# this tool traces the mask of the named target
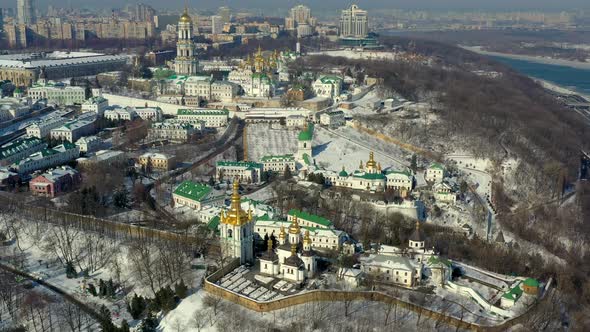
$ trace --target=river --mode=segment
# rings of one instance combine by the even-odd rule
[[[573,67],[535,62],[531,61],[500,56],[488,56],[509,66],[525,75],[547,81],[554,84],[580,93],[586,95],[590,95],[590,69],[575,68]]]

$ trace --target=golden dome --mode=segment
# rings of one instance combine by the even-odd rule
[[[309,230],[306,230],[305,233],[303,241],[304,246],[305,245],[311,245],[311,240]]]
[[[289,228],[289,233],[292,234],[300,234],[300,227],[298,223],[298,220],[296,216],[294,216],[293,221]]]
[[[225,214],[222,210],[220,217],[221,224],[222,223],[240,226],[245,224],[252,220],[252,214],[250,209],[247,213],[241,207],[241,198],[239,194],[239,181],[235,180],[233,184],[233,192],[231,196],[231,203],[229,211]]]
[[[192,19],[188,13],[188,10],[185,6],[185,9],[183,13],[180,17],[179,22],[184,23],[192,23]]]
[[[367,161],[366,166],[368,168],[372,168],[376,167],[376,163],[374,159],[374,153],[372,152],[370,152],[369,159],[369,161]]]
[[[285,226],[281,226],[279,236],[280,239],[285,239],[286,237],[286,233],[284,227]]]

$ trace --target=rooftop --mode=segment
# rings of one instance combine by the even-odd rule
[[[168,159],[172,158],[172,156],[168,156],[164,154],[160,153],[146,153],[142,155],[141,154],[140,158],[144,158],[159,159]]]
[[[221,110],[200,109],[178,109],[177,114],[178,115],[224,115],[228,116],[229,115],[229,111],[225,109]]]
[[[328,83],[332,84],[338,81],[342,81],[342,78],[338,77],[339,76],[327,75],[329,76],[324,76],[318,79],[322,82],[320,83],[326,84]]]
[[[79,173],[77,171],[69,166],[63,166],[53,169],[51,169],[38,176],[42,177],[52,182],[54,182],[63,177],[68,175],[72,176]],[[35,182],[36,178],[31,181],[31,182]]]
[[[299,210],[293,209],[291,209],[288,213],[288,215],[292,216],[296,216],[297,218],[309,221],[329,228],[333,227],[333,223],[329,220],[323,217],[307,213]]]
[[[42,67],[48,67],[46,68],[65,66],[77,64],[92,63],[96,63],[110,61],[126,61],[128,57],[117,55],[107,55],[98,53],[80,52],[64,52],[57,51],[43,54],[37,53],[0,55],[0,67],[15,68],[32,69]]]
[[[355,171],[352,175],[357,178],[360,178],[368,180],[373,180],[384,179],[385,177],[386,176],[381,173],[369,173],[365,172]]]
[[[298,136],[298,140],[303,141],[311,141],[313,138],[314,125],[312,124],[308,124],[306,128],[300,132]]]
[[[435,162],[433,163],[428,167],[431,169],[433,169],[444,170],[444,166],[442,164]]]
[[[262,165],[258,163],[245,161],[235,161],[237,162],[231,161],[217,161],[216,164],[217,167],[223,166],[228,167],[234,167],[255,168],[262,168]]]
[[[188,199],[195,201],[200,201],[206,197],[212,190],[209,186],[193,182],[188,180],[183,182],[178,186],[174,192],[174,194],[179,195]]]
[[[517,301],[521,296],[523,292],[522,288],[520,287],[520,283],[519,283],[508,292],[502,295],[502,297],[510,300]]]
[[[365,262],[369,265],[377,265],[385,267],[392,269],[395,269],[411,271],[414,269],[410,261],[407,257],[386,255],[376,254],[378,255],[371,255]]]
[[[294,158],[292,154],[287,154],[285,155],[271,155],[265,156],[261,158],[261,162],[276,161],[294,161]]]
[[[19,139],[4,145],[0,147],[0,159],[8,158],[9,157],[24,150],[26,150],[33,146],[37,145],[44,144],[44,142],[37,138],[33,137],[31,138],[27,138]]]

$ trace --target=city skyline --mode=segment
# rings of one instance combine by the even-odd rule
[[[288,9],[300,4],[319,11],[336,9],[348,7],[353,4],[366,9],[386,9],[384,8],[411,10],[434,10],[438,11],[459,10],[505,11],[526,10],[559,11],[578,9],[590,9],[590,2],[583,0],[569,0],[558,2],[543,0],[499,0],[492,2],[485,1],[453,0],[440,1],[426,0],[418,0],[410,2],[399,0],[367,0],[351,1],[329,0],[319,3],[311,1],[297,1],[287,0],[279,5],[275,2],[268,0],[253,0],[246,3],[236,0],[219,1],[208,1],[188,2],[188,8],[194,8],[198,7],[209,10],[214,10],[221,6],[228,6],[236,9],[249,8],[253,9],[270,8],[269,11],[275,11],[282,8]],[[36,0],[36,7],[45,10],[49,5],[61,7],[95,8],[99,9],[108,8],[120,8],[126,5],[133,5],[140,2],[124,2],[112,0],[106,0],[99,3],[88,0],[81,0],[74,3],[70,0]],[[178,1],[168,2],[164,5],[154,0],[139,1],[158,9],[180,9],[184,7],[186,1]],[[16,0],[1,0],[0,8],[16,8]]]

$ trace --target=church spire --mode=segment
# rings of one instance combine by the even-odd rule
[[[253,219],[252,215],[252,211],[250,208],[247,213],[241,207],[241,197],[239,193],[239,180],[236,178],[233,183],[233,191],[230,200],[231,201],[229,211],[225,215],[222,211],[220,218],[222,222],[239,226],[249,222]]]

